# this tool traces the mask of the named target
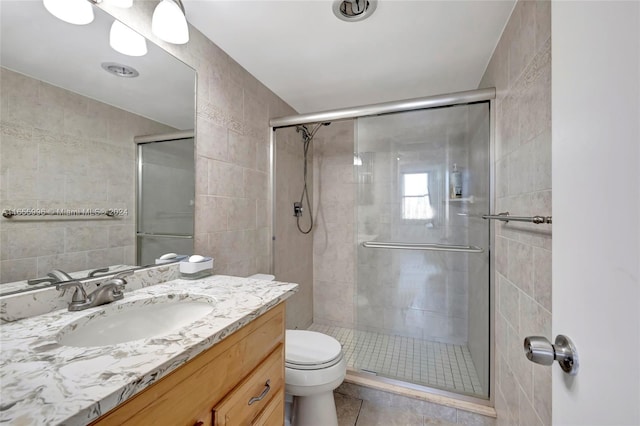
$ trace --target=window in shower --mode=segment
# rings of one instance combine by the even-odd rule
[[[431,204],[429,192],[429,173],[403,173],[402,178],[402,218],[406,220],[428,220],[433,218],[433,210]]]

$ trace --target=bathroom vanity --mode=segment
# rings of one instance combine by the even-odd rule
[[[284,301],[298,290],[296,284],[223,276],[215,276],[196,281],[175,280],[126,293],[124,300],[79,312],[60,310],[1,325],[2,404],[5,409],[0,412],[0,421],[6,424],[122,425],[127,424],[216,425],[248,424],[283,425],[284,403],[284,334],[285,318]],[[145,309],[161,303],[177,303],[208,300],[214,310],[189,324],[161,335],[97,347],[94,343],[65,345],[64,336],[92,322],[112,318],[140,307]]]
[[[282,425],[284,421],[284,305],[280,304],[154,384],[97,420],[93,425],[118,425],[155,424],[215,426],[249,424]]]

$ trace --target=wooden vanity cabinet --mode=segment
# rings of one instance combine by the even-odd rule
[[[284,330],[285,319],[284,302],[272,309],[136,395],[94,421],[92,425],[100,426],[133,425],[210,426],[253,425],[282,426],[284,422]]]

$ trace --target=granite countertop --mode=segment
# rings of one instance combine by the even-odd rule
[[[126,293],[124,300],[78,312],[57,311],[0,325],[0,424],[72,425],[84,425],[97,418],[168,374],[292,295],[297,291],[297,284],[218,275],[199,280],[175,280]],[[88,316],[98,316],[104,309],[117,309],[121,305],[136,301],[149,304],[172,295],[178,299],[188,295],[196,298],[215,299],[214,311],[188,326],[166,335],[108,346],[82,348],[62,346],[57,342],[57,334],[68,324]]]

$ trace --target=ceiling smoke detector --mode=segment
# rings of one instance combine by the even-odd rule
[[[340,19],[349,22],[361,21],[367,18],[375,11],[377,4],[377,0],[335,0],[333,3],[333,13]]]
[[[119,77],[129,78],[133,78],[139,76],[139,72],[132,67],[124,65],[117,63],[109,62],[101,63],[101,67],[106,71],[110,73]]]

